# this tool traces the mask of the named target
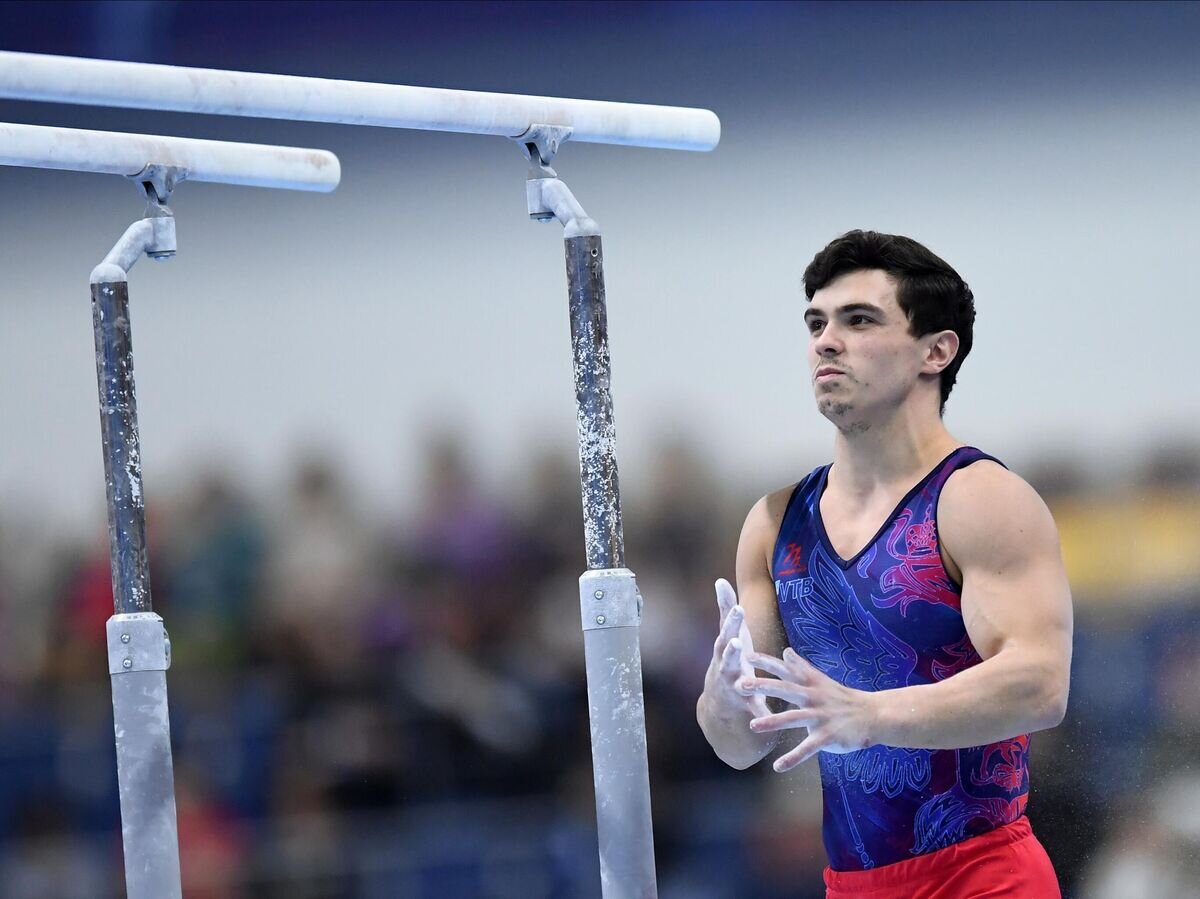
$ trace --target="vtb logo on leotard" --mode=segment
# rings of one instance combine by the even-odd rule
[[[809,596],[814,592],[815,586],[814,577],[802,577],[788,580],[779,579],[775,580],[776,593],[781,601],[798,601]]]

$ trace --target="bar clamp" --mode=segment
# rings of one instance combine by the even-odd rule
[[[143,218],[151,221],[154,241],[145,250],[147,257],[160,261],[172,257],[176,251],[174,213],[167,204],[176,186],[188,176],[187,168],[150,163],[139,172],[126,177],[138,184],[145,197],[147,204]]]
[[[564,226],[564,236],[568,238],[583,236],[599,236],[599,226],[586,212],[567,186],[560,180],[550,163],[562,145],[573,134],[570,126],[534,124],[519,136],[510,138],[519,144],[529,164],[526,182],[527,208],[529,218],[536,222],[549,222],[557,220]]]
[[[572,136],[573,129],[569,126],[542,124],[533,124],[525,132],[511,139],[520,144],[523,152],[530,163],[530,177],[557,177],[550,165],[561,146]]]
[[[519,136],[511,138],[519,144],[529,164],[526,182],[527,208],[530,219],[536,222],[549,222],[557,220],[563,223],[567,237],[599,234],[599,227],[589,217],[550,164],[561,147],[571,136],[573,129],[569,126],[534,124]]]

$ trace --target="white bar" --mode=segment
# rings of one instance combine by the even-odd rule
[[[250,73],[0,51],[0,98],[203,113],[498,135],[517,138],[535,124],[571,126],[573,141],[703,151],[714,149],[720,138],[720,122],[710,110],[600,101],[553,98],[347,81],[272,74]]]
[[[329,192],[340,182],[340,164],[336,156],[328,151],[263,145],[5,123],[0,123],[0,165],[125,175],[135,175],[151,164],[185,168],[187,180],[294,190]]]

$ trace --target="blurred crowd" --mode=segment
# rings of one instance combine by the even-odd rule
[[[588,721],[576,581],[584,566],[576,460],[562,452],[530,457],[527,474],[500,490],[483,485],[461,443],[440,435],[429,439],[419,495],[383,519],[366,511],[354,479],[332,454],[299,458],[270,502],[212,467],[171,491],[147,484],[152,599],[172,635],[173,661],[169,682],[182,869],[187,899],[362,897],[598,897]],[[1033,737],[1031,820],[1054,861],[1068,898],[1200,897],[1200,450],[1163,452],[1121,484],[1099,483],[1050,458],[1025,472],[1057,512],[1076,598],[1077,631],[1071,705],[1064,725]],[[625,495],[627,556],[645,598],[642,646],[659,884],[663,899],[804,899],[823,895],[819,787],[812,764],[783,777],[764,764],[744,773],[727,769],[714,757],[694,721],[694,707],[716,632],[712,579],[730,575],[740,521],[756,496],[779,483],[724,484],[685,439],[665,440],[643,489]],[[101,521],[91,542],[29,538],[17,509],[0,510],[0,891],[4,899],[97,899],[124,894],[104,623],[113,612],[107,542]]]

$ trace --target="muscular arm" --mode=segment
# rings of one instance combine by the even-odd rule
[[[967,632],[983,661],[941,682],[877,693],[876,722],[869,742],[914,748],[955,748],[990,743],[1058,725],[1065,714],[1068,693],[1072,632],[1072,606],[1055,524],[1045,504],[1022,479],[993,463],[980,462],[957,473],[945,486],[937,513],[943,550],[962,575],[962,611]]]
[[[751,732],[748,722],[770,712],[763,697],[749,697],[735,687],[741,677],[753,677],[753,670],[746,657],[756,650],[778,655],[785,643],[777,608],[770,564],[775,541],[790,490],[769,494],[757,502],[748,515],[739,538],[736,563],[736,574],[739,596],[734,596],[728,584],[719,581],[717,587],[721,618],[713,657],[697,707],[697,721],[717,756],[731,766],[742,770],[756,763],[774,748],[779,735]]]

